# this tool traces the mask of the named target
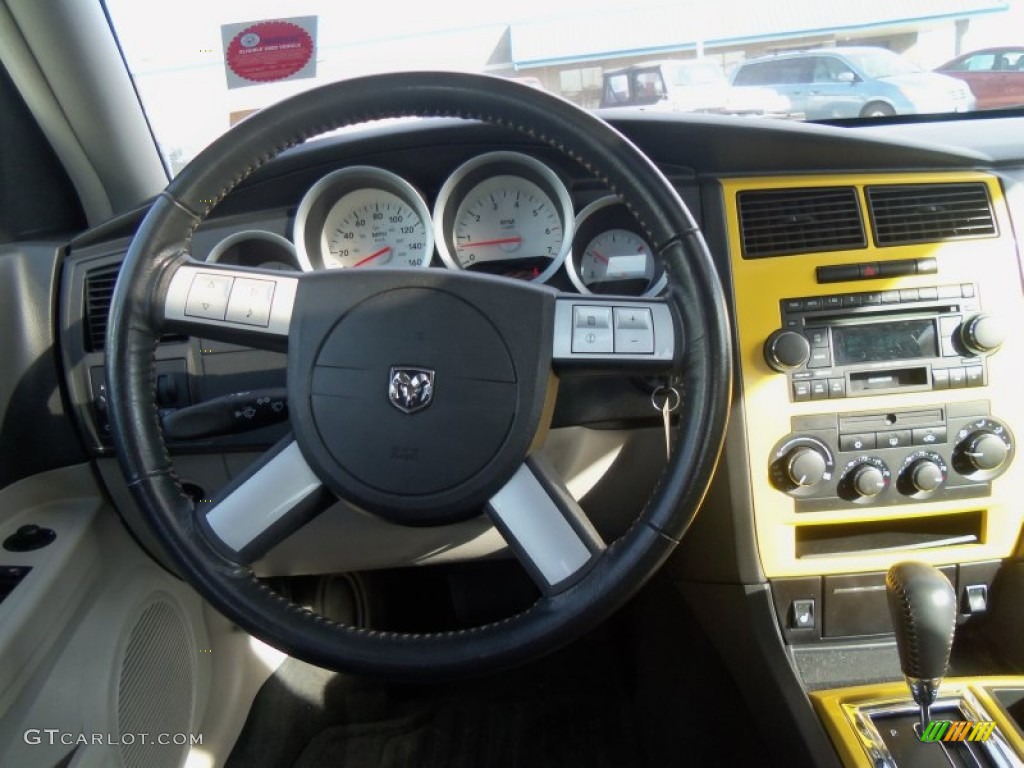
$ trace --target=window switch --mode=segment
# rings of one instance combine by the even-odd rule
[[[963,598],[962,613],[969,615],[975,615],[987,612],[987,585],[983,584],[977,584],[975,585],[966,585]]]
[[[816,626],[815,609],[815,601],[812,599],[799,599],[793,601],[791,605],[790,618],[790,629],[812,629]]]

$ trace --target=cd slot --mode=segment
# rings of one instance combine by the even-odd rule
[[[930,389],[929,366],[917,366],[907,368],[867,371],[854,371],[849,374],[848,392],[852,394],[867,392],[871,393],[895,390],[917,389],[924,390]]]
[[[885,321],[891,319],[925,319],[947,314],[956,314],[961,312],[960,305],[944,304],[935,306],[898,308],[868,309],[862,308],[854,309],[838,314],[809,313],[805,315],[804,325],[830,325],[861,324],[867,322]]]

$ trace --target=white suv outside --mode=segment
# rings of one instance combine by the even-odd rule
[[[778,54],[741,63],[732,74],[732,85],[747,87],[767,87],[788,98],[794,111],[803,113],[807,120],[841,118],[874,117],[901,114],[964,112],[975,109],[975,97],[964,83],[948,76],[922,70],[910,61],[889,50],[875,47],[844,47]]]

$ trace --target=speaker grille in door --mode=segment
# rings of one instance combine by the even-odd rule
[[[171,602],[159,596],[142,610],[129,638],[122,663],[118,692],[118,721],[124,765],[130,768],[174,768],[182,763],[189,747],[187,742],[191,724],[195,693],[195,659],[189,632],[181,611]],[[161,734],[169,734],[168,744],[155,743]],[[181,737],[173,738],[177,734],[185,734],[185,744],[181,744]],[[144,744],[141,734],[148,734]]]

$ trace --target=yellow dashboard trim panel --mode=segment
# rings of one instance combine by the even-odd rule
[[[782,323],[780,302],[787,298],[918,288],[961,283],[976,283],[984,310],[997,312],[1009,330],[1024,328],[1020,263],[1001,186],[996,176],[978,172],[806,176],[778,178],[739,178],[722,180],[736,321],[736,331],[756,535],[762,568],[768,578],[886,570],[892,563],[909,557],[934,564],[984,561],[1012,555],[1024,521],[1024,458],[1013,461],[1003,475],[993,480],[991,496],[963,501],[938,500],[883,507],[850,504],[848,509],[797,513],[794,499],[773,486],[769,477],[770,455],[777,441],[791,433],[792,418],[823,413],[841,414],[927,407],[948,403],[989,401],[991,415],[1011,425],[1024,425],[1024,397],[1020,397],[1020,371],[1024,369],[1013,361],[1024,360],[1024,335],[1011,333],[1001,349],[989,357],[987,386],[937,391],[917,391],[840,399],[791,402],[787,377],[770,368],[763,357],[763,343]],[[743,258],[737,196],[741,191],[838,186],[855,187],[868,234],[867,248],[750,259]],[[922,244],[878,247],[872,242],[864,187],[876,184],[921,184],[982,182],[989,190],[998,232],[996,236]],[[916,519],[974,511],[983,512],[979,542],[929,549],[876,551],[809,557],[797,557],[797,530],[804,525],[850,524],[859,521]],[[938,274],[818,284],[817,266],[925,258],[937,259]]]
[[[844,766],[848,768],[874,768],[851,716],[852,709],[882,702],[903,701],[910,703],[909,690],[904,682],[892,682],[810,692],[809,694],[813,707],[824,724]],[[939,698],[959,697],[968,691],[992,719],[1000,735],[1017,754],[1024,756],[1024,739],[1006,712],[991,694],[992,689],[1009,688],[1018,689],[1024,687],[1024,676],[1002,676],[994,677],[946,678],[939,689]]]

